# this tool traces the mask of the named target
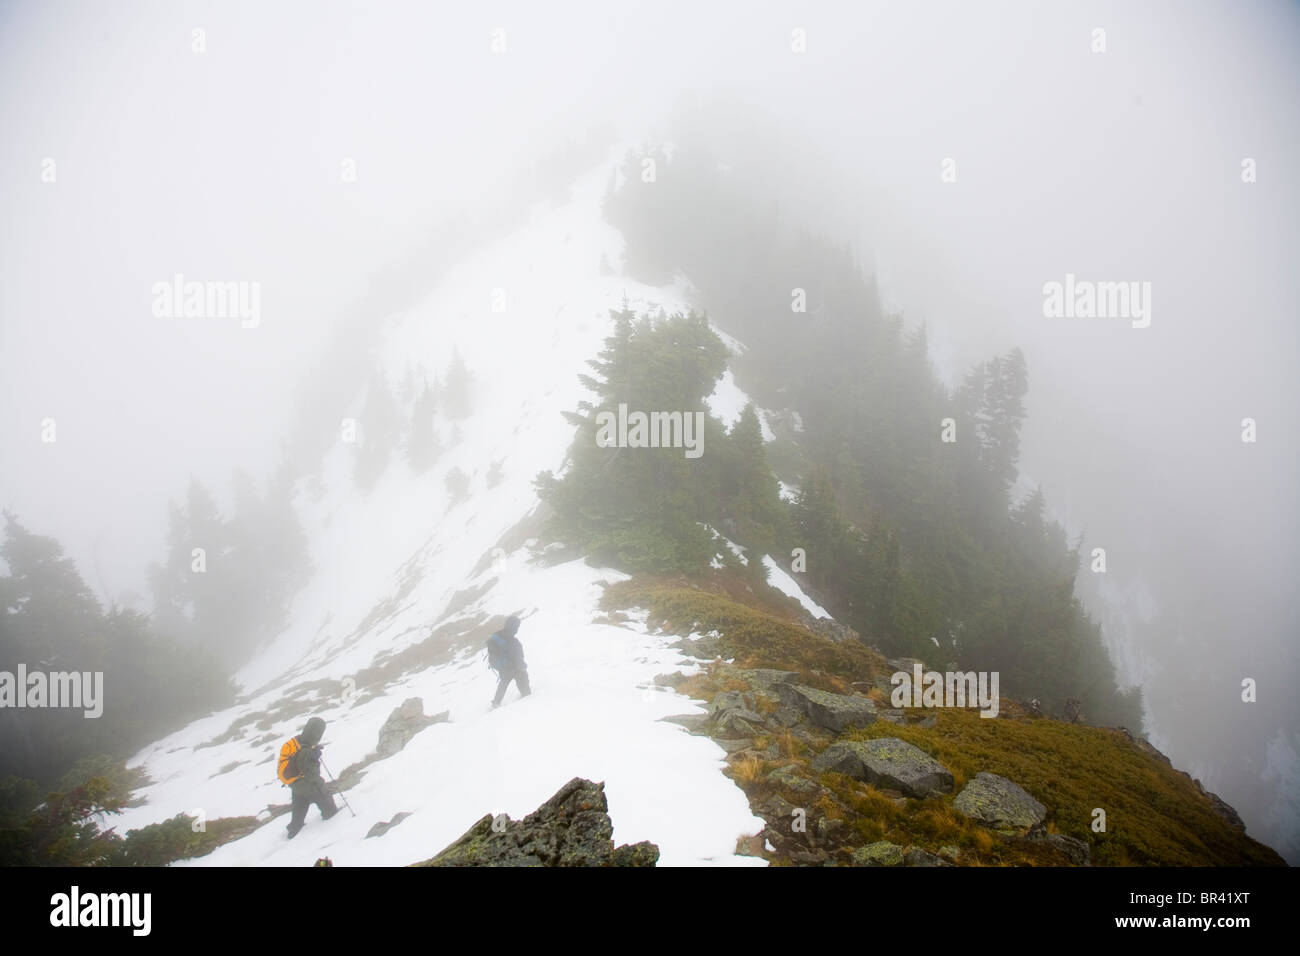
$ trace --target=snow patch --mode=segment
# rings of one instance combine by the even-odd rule
[[[783,593],[796,599],[815,618],[832,618],[831,614],[806,595],[790,575],[780,568],[770,556],[765,555],[763,561],[768,571],[768,583]]]

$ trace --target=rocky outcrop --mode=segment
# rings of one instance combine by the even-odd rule
[[[979,772],[962,790],[953,801],[953,809],[983,825],[999,831],[1022,832],[1040,826],[1046,817],[1047,808],[1015,783],[1003,777],[987,772]]]
[[[575,777],[535,811],[519,821],[485,815],[461,837],[431,859],[414,865],[436,867],[486,866],[655,866],[660,855],[657,846],[648,842],[615,847],[612,838],[613,827],[602,784]]]
[[[1212,812],[1231,827],[1243,833],[1246,829],[1246,825],[1234,808],[1216,794],[1205,790],[1198,780],[1197,785],[1210,801]]]
[[[716,694],[709,706],[708,716],[713,728],[713,736],[729,738],[753,738],[763,725],[765,718],[753,710],[752,697],[748,699],[738,691],[724,691]]]
[[[376,753],[379,758],[389,757],[397,753],[421,730],[434,723],[448,720],[449,714],[445,712],[432,716],[425,716],[422,699],[418,697],[407,698],[399,707],[392,711],[379,732]]]
[[[1199,792],[1208,799],[1211,811],[1224,822],[1237,831],[1244,833],[1246,826],[1234,808],[1216,794],[1206,790],[1199,780],[1192,778]],[[1159,761],[1172,768],[1171,760],[1144,737],[1133,733],[1125,727],[1121,727],[1117,730],[1138,750],[1148,756]],[[1180,771],[1185,778],[1191,776]]]
[[[932,794],[952,792],[954,784],[954,775],[922,750],[897,738],[881,738],[867,741],[839,741],[829,747],[812,762],[813,769],[819,772],[838,772],[881,788],[897,790],[909,796],[923,798]]]
[[[787,683],[778,683],[774,687],[783,705],[792,709],[807,717],[813,724],[835,733],[840,733],[852,727],[864,727],[876,720],[876,705],[867,697],[835,694],[802,685]]]

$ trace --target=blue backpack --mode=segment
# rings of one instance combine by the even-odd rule
[[[486,643],[489,667],[500,675],[507,668],[509,663],[509,652],[506,639],[499,633],[493,633]]]

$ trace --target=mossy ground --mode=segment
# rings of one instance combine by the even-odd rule
[[[1217,815],[1191,778],[1140,750],[1120,730],[1085,726],[1029,716],[1011,700],[1004,700],[999,718],[982,718],[976,710],[934,709],[923,714],[937,718],[932,726],[881,721],[843,735],[851,739],[898,737],[929,753],[955,775],[954,793],[918,800],[896,796],[838,774],[816,774],[809,765],[816,752],[789,732],[757,738],[753,750],[731,755],[729,773],[755,803],[775,793],[798,806],[802,795],[764,781],[770,771],[785,765],[823,787],[814,812],[850,825],[853,846],[883,840],[932,850],[956,846],[962,865],[1062,865],[1068,861],[1049,845],[1029,843],[992,832],[952,810],[953,796],[979,771],[989,771],[1016,782],[1048,808],[1047,829],[1084,840],[1090,845],[1093,865],[1226,866],[1285,865],[1276,852],[1237,831]],[[648,609],[650,625],[679,633],[717,631],[723,651],[741,668],[764,667],[798,672],[807,684],[840,693],[890,672],[882,654],[862,643],[834,643],[800,625],[796,609],[759,591],[747,591],[722,572],[696,587],[682,579],[635,578],[607,587],[602,606],[608,612],[635,607]],[[724,669],[715,667],[675,684],[680,692],[706,701],[720,690],[747,689]],[[1095,807],[1106,811],[1106,832],[1092,832]],[[774,742],[780,757],[767,757]],[[876,704],[888,706],[877,691]]]

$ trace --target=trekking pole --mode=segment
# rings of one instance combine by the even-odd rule
[[[355,818],[356,814],[352,809],[343,793],[340,789],[337,794],[344,805],[348,809],[350,814]],[[332,782],[338,782],[329,770],[322,759],[320,765]]]

